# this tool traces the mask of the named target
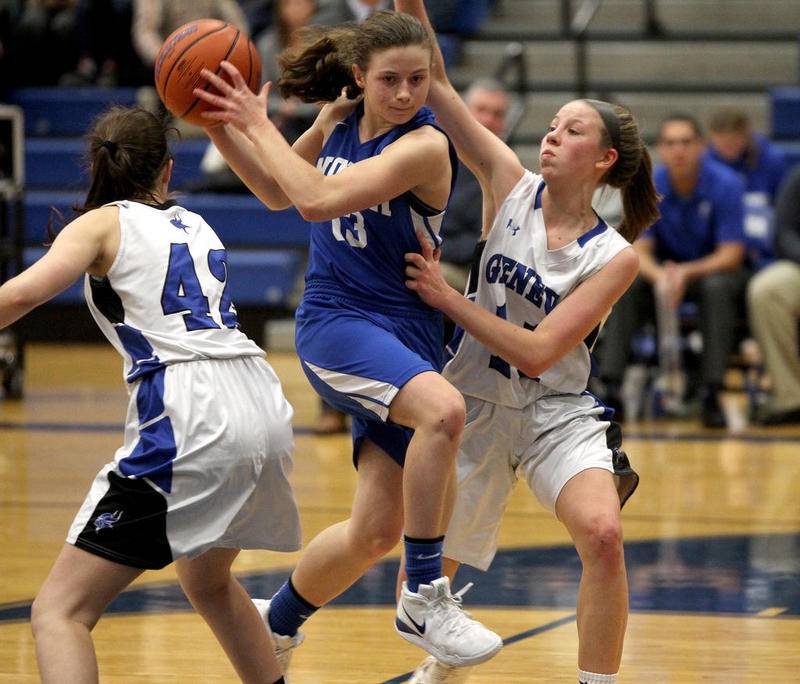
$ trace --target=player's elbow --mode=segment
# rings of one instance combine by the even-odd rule
[[[311,197],[296,203],[295,205],[302,217],[307,221],[315,222],[329,220],[338,217],[330,203],[323,197]]]

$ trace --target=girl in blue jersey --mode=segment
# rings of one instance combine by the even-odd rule
[[[658,196],[654,188],[649,155],[631,113],[623,107],[595,100],[574,100],[559,108],[541,141],[539,175],[524,168],[513,150],[477,122],[447,79],[441,54],[434,58],[429,101],[464,162],[477,176],[483,192],[483,229],[465,297],[445,284],[438,265],[438,257],[429,246],[408,255],[408,286],[454,321],[461,330],[448,347],[454,353],[443,372],[466,397],[467,423],[457,459],[458,493],[444,548],[446,572],[452,576],[461,562],[486,570],[494,557],[503,513],[516,481],[523,478],[540,503],[566,527],[583,565],[577,601],[578,681],[584,684],[614,684],[620,665],[629,604],[619,509],[639,483],[621,447],[621,432],[608,410],[586,391],[591,367],[591,348],[605,317],[636,276],[639,261],[630,243],[658,217]],[[619,188],[626,215],[618,232],[598,217],[592,206],[593,192],[603,184]],[[415,684],[465,682],[467,671],[429,657],[410,679]],[[432,33],[422,0],[395,0],[395,7],[421,18]]]
[[[98,682],[98,669],[91,633],[109,603],[146,569],[160,569],[174,561],[181,588],[209,625],[244,683],[277,684],[284,681],[261,617],[230,569],[241,547],[290,551],[300,548],[299,518],[288,478],[292,463],[292,410],[261,350],[239,330],[234,307],[226,293],[226,251],[209,224],[171,201],[168,188],[173,165],[164,122],[141,108],[115,108],[100,116],[88,137],[91,185],[78,217],[60,231],[46,255],[0,288],[0,330],[70,286],[83,273],[87,305],[102,331],[124,358],[129,401],[123,445],[97,475],[49,575],[32,603],[31,620],[41,681],[47,684]]]
[[[232,85],[207,71],[202,72],[221,96],[197,89],[194,94],[216,107],[206,118],[227,125],[207,128],[210,136],[233,169],[271,209],[293,205],[313,224],[304,297],[297,313],[296,349],[310,382],[325,400],[353,417],[354,460],[358,470],[358,486],[350,518],[321,532],[310,544],[290,579],[265,608],[279,651],[285,652],[301,640],[297,629],[311,613],[343,592],[404,536],[408,580],[398,600],[396,627],[400,635],[447,662],[464,665],[489,659],[502,645],[499,637],[465,615],[441,571],[441,546],[449,514],[454,460],[465,418],[463,398],[441,375],[441,316],[404,286],[404,253],[419,248],[417,232],[437,247],[439,228],[454,180],[455,155],[425,104],[429,86],[432,45],[420,22],[406,15],[380,11],[362,23],[308,33],[305,48],[282,57],[281,94],[311,101],[335,101],[344,88],[350,98],[363,94],[363,100],[344,117],[340,104],[324,108],[314,125],[291,148],[265,114],[270,83],[257,95],[250,92],[234,66],[222,62]]]

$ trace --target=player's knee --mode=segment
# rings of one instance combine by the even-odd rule
[[[58,605],[51,601],[43,601],[37,596],[34,600],[31,609],[31,613],[30,624],[34,639],[38,639],[50,632],[57,631],[60,625],[64,624],[70,621],[77,622],[83,622],[87,628],[91,630],[94,625],[81,620],[76,616],[68,613],[58,607]]]
[[[581,536],[581,557],[584,563],[601,564],[611,567],[617,566],[623,562],[623,541],[621,524],[618,517],[601,515],[596,517],[589,523]]]
[[[182,588],[190,602],[197,608],[202,608],[203,606],[210,605],[226,600],[228,593],[231,589],[231,578],[229,575],[222,577],[208,577],[202,578],[198,577],[189,579],[184,578],[181,583]]]
[[[401,518],[386,517],[374,519],[360,529],[352,530],[352,540],[371,559],[380,559],[394,548],[402,536],[403,522]]]
[[[466,417],[466,409],[464,400],[460,393],[455,390],[442,401],[433,406],[429,414],[430,428],[434,431],[445,434],[449,439],[454,441],[460,439],[463,430]]]

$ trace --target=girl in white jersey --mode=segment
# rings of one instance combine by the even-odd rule
[[[85,295],[93,317],[122,357],[130,397],[123,445],[98,475],[69,532],[67,541],[33,604],[31,621],[42,682],[98,682],[98,672],[90,632],[107,606],[140,573],[174,563],[183,590],[215,634],[242,681],[265,684],[284,681],[260,615],[229,568],[242,547],[291,551],[300,547],[299,517],[287,476],[292,466],[292,409],[262,351],[240,331],[226,285],[227,261],[224,245],[202,218],[169,201],[168,186],[173,165],[163,122],[142,108],[114,108],[100,116],[88,137],[91,185],[79,217],[63,228],[42,260],[0,287],[0,329],[66,288],[85,272]]]
[[[587,684],[614,683],[620,662],[627,616],[628,597],[619,509],[639,481],[620,449],[621,435],[608,410],[585,391],[590,371],[590,349],[603,320],[636,276],[639,261],[629,243],[658,216],[649,156],[628,110],[604,102],[577,100],[558,110],[541,144],[541,176],[525,170],[512,150],[476,122],[447,79],[439,52],[435,57],[429,103],[463,159],[481,182],[484,200],[483,233],[466,298],[446,285],[433,250],[423,245],[423,254],[407,254],[408,286],[454,321],[465,333],[451,343],[445,374],[466,396],[467,422],[457,461],[459,485],[457,503],[445,538],[445,571],[453,574],[462,561],[486,570],[494,556],[501,517],[516,478],[523,477],[538,499],[567,527],[583,564],[577,607],[579,681]],[[619,233],[601,220],[592,209],[592,193],[602,183],[621,189],[626,217]],[[464,681],[466,673],[429,658],[414,675],[413,682]],[[396,8],[421,18],[431,32],[422,0],[395,0]]]

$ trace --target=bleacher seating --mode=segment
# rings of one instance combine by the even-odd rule
[[[233,302],[240,306],[286,309],[304,263],[304,254],[309,238],[309,226],[294,209],[273,213],[251,194],[181,194],[179,188],[202,177],[200,162],[207,146],[206,139],[178,140],[172,147],[175,157],[172,186],[178,189],[178,201],[185,207],[202,215],[216,231],[228,249],[231,268],[230,285]],[[72,215],[71,207],[80,201],[88,183],[88,171],[84,161],[85,143],[82,138],[94,117],[113,103],[129,105],[137,101],[134,89],[110,89],[31,88],[15,91],[12,101],[24,109],[26,120],[25,166],[26,175],[23,218],[24,263],[27,267],[43,254],[48,239],[47,228],[53,207],[67,218]],[[80,281],[53,300],[53,304],[78,304],[84,300]]]

